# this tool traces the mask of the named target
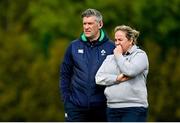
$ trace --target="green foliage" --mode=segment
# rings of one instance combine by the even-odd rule
[[[139,41],[139,45],[143,47],[148,54],[150,64],[150,68],[147,82],[149,95],[149,116],[148,121],[180,121],[180,109],[178,104],[180,103],[180,92],[178,88],[180,79],[179,75],[180,71],[180,55],[179,57],[180,27],[179,23],[180,17],[180,0],[174,0],[169,1],[159,0],[105,0],[107,1],[99,0],[75,0],[77,1],[69,0],[16,0],[12,1],[8,0],[1,0],[0,3],[0,73],[0,95],[1,99],[0,106],[0,117],[1,121],[64,121],[64,115],[63,104],[61,101],[59,86],[59,70],[66,48],[71,40],[73,40],[79,36],[82,31],[82,25],[81,12],[88,8],[96,8],[102,12],[104,19],[104,27],[111,38],[113,38],[113,30],[115,26],[123,24],[129,25],[135,28],[141,32]]]
[[[178,107],[179,102],[180,92],[178,88],[180,86],[179,81],[180,79],[179,74],[180,70],[179,63],[180,58],[178,50],[172,47],[168,52],[164,60],[160,57],[162,53],[161,49],[156,43],[152,43],[152,41],[147,41],[145,46],[149,57],[150,67],[148,78],[148,82],[149,100],[150,109],[149,113],[150,113],[149,117],[150,121],[178,121],[180,117],[179,116],[179,105]],[[172,118],[170,120],[169,116],[170,117]]]

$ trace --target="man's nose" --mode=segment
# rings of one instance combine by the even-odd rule
[[[88,23],[87,25],[86,23],[84,26],[85,29],[88,29],[89,27]]]

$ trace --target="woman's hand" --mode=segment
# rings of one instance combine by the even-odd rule
[[[117,80],[118,83],[120,83],[124,81],[131,79],[123,74],[119,74],[121,75],[118,75],[116,80]]]
[[[121,45],[117,45],[115,49],[114,50],[114,55],[119,55],[123,53],[123,50]]]

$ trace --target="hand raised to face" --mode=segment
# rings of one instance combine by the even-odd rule
[[[121,55],[123,52],[122,46],[119,44],[119,46],[118,44],[114,50],[114,55]]]

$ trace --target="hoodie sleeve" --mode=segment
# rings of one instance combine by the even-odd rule
[[[148,69],[148,59],[146,53],[143,51],[139,51],[137,52],[132,56],[131,60],[127,60],[123,55],[119,55],[115,56],[116,61],[119,68],[122,73],[123,74],[130,77],[134,77],[141,73],[146,69]]]
[[[60,72],[60,82],[59,87],[60,85],[60,91],[64,102],[65,101],[68,99],[68,98],[70,94],[70,90],[71,78],[73,73],[72,68],[73,70],[73,63],[71,51],[72,47],[72,45],[70,45],[67,49],[66,53],[65,54],[64,59],[61,65]]]
[[[116,83],[116,81],[117,75],[111,72],[111,64],[109,58],[111,58],[107,56],[107,57],[102,64],[97,72],[95,77],[96,81],[96,84],[103,85],[111,85]]]

